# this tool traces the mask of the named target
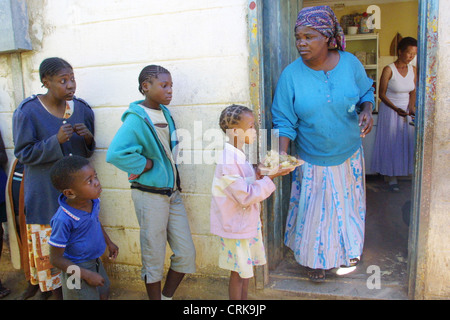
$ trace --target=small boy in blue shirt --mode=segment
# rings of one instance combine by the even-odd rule
[[[50,261],[53,266],[62,270],[63,300],[104,300],[108,299],[109,283],[110,283],[100,258],[108,245],[109,258],[114,260],[118,254],[118,248],[110,239],[103,228],[99,220],[100,201],[99,199],[102,189],[95,170],[86,158],[74,155],[62,159],[56,162],[50,172],[52,185],[62,193],[58,199],[60,206],[51,220],[52,233],[49,240],[50,248]]]

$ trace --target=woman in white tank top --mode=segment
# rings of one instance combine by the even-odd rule
[[[399,192],[399,187],[396,177],[410,175],[413,171],[414,149],[414,127],[408,124],[411,120],[411,116],[415,114],[415,98],[416,68],[409,64],[417,54],[417,40],[410,37],[401,39],[398,48],[398,59],[393,63],[384,68],[380,79],[379,94],[381,101],[379,108],[376,136],[372,159],[372,170],[389,177],[390,190],[394,192]]]

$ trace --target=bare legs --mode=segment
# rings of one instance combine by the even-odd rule
[[[171,269],[169,269],[164,286],[162,293],[165,297],[171,298],[174,294],[176,290],[181,282],[185,274],[177,272]],[[161,281],[153,283],[146,283],[146,288],[148,296],[150,300],[161,300]]]
[[[249,279],[245,279],[241,278],[237,272],[231,271],[229,283],[229,300],[247,300],[248,295],[248,291]],[[182,280],[185,274],[174,271],[171,269],[169,269],[164,287],[162,291],[162,294],[167,297],[172,297]],[[150,300],[161,300],[161,281],[153,283],[146,283],[146,288],[148,296]]]
[[[161,298],[161,282],[159,281],[160,282],[150,283],[145,283],[147,293],[150,300],[160,300]]]
[[[229,285],[229,299],[232,300],[247,300],[248,292],[248,290],[249,278],[245,279],[241,278],[237,272],[231,271]]]

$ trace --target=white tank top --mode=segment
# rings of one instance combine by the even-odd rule
[[[394,102],[393,99],[397,102],[401,101],[404,103],[408,104],[409,100],[409,93],[415,89],[414,77],[414,73],[413,66],[408,65],[408,71],[405,77],[402,76],[397,69],[394,63],[392,63],[388,66],[392,69],[392,76],[388,83],[386,94],[388,98]]]

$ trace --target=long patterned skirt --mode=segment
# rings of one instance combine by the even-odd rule
[[[350,259],[358,257],[362,254],[364,239],[366,206],[365,195],[365,182],[363,149],[361,148],[342,164],[337,166],[316,166],[306,162],[294,171],[289,210],[286,225],[284,244],[292,249],[296,260],[301,265],[316,269],[327,269],[336,268],[342,265],[350,265]]]
[[[50,257],[48,240],[49,240],[51,233],[51,229],[50,225],[27,224],[28,253],[29,257],[30,273],[30,283],[33,285],[39,285],[42,292],[52,291],[60,287],[61,287],[61,271],[50,264]]]

